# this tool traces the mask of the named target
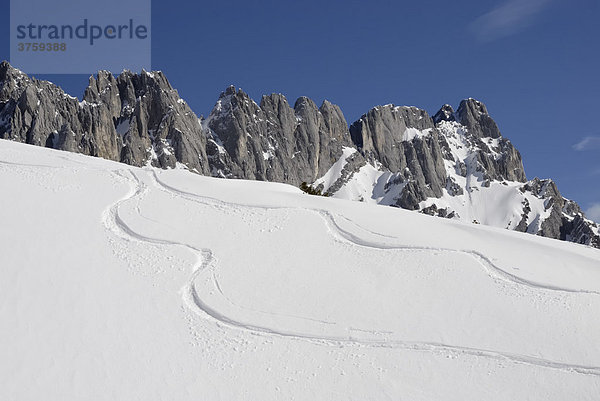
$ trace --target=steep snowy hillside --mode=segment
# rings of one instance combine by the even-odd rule
[[[208,178],[180,169],[139,168],[96,158],[0,140],[0,267],[0,399],[5,400],[199,400],[567,400],[596,400],[600,391],[600,251],[589,247],[516,232],[357,202],[306,195],[293,186],[264,182]],[[330,182],[344,167],[341,162],[322,182]],[[343,148],[344,161],[356,152]],[[381,175],[380,181],[392,182],[394,177]]]

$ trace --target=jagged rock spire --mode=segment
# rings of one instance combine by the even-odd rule
[[[458,117],[458,122],[467,127],[473,136],[480,138],[485,137],[498,138],[502,136],[496,123],[489,115],[486,107],[481,101],[470,98],[461,101],[460,105],[456,113]]]
[[[441,121],[456,121],[454,110],[451,105],[447,104],[446,104],[441,107],[439,111],[434,115],[433,120],[435,124],[439,123]]]

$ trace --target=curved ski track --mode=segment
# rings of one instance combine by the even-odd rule
[[[432,342],[425,342],[355,339],[351,336],[343,337],[322,335],[316,336],[241,322],[224,315],[204,302],[195,287],[195,281],[203,272],[208,271],[216,265],[216,259],[210,249],[200,248],[184,243],[149,237],[136,232],[119,216],[119,208],[124,203],[137,198],[139,203],[148,191],[148,187],[138,178],[132,169],[114,170],[111,173],[130,182],[130,192],[103,211],[103,221],[106,228],[115,235],[126,241],[137,241],[166,246],[178,246],[190,250],[197,258],[189,281],[182,290],[183,299],[187,307],[194,312],[231,328],[250,332],[256,335],[275,336],[313,342],[311,343],[333,346],[353,346],[391,348],[429,352],[441,352],[462,354],[509,362],[559,370],[572,373],[600,376],[600,367],[563,363],[525,355]],[[477,251],[429,247],[401,246],[375,242],[362,239],[340,227],[335,218],[342,218],[364,231],[385,238],[393,238],[386,235],[367,230],[342,216],[336,216],[328,210],[311,210],[320,215],[325,220],[330,232],[336,240],[362,247],[380,249],[425,252],[433,251],[466,254],[478,261],[490,276],[515,284],[539,290],[600,295],[599,291],[577,290],[545,285],[517,277],[499,268],[487,257]],[[180,190],[161,181],[154,169],[144,169],[143,171],[150,174],[154,184],[159,190],[208,206],[222,209],[233,208],[253,208],[266,210],[281,209],[300,210],[293,207],[265,207],[230,203]],[[349,328],[349,331],[369,332],[367,330]],[[221,289],[213,274],[217,288]],[[329,325],[333,323],[318,321]]]

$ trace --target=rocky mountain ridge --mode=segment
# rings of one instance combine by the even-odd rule
[[[483,103],[473,99],[463,100],[456,111],[446,104],[431,118],[426,111],[413,107],[388,105],[375,107],[349,126],[339,107],[325,100],[319,107],[310,99],[301,97],[291,106],[281,93],[263,96],[259,105],[241,90],[230,87],[224,90],[207,119],[199,119],[161,72],[123,73],[116,77],[104,70],[91,78],[81,102],[52,83],[31,78],[4,62],[0,66],[0,138],[96,156],[137,166],[150,165],[162,168],[183,167],[200,174],[218,177],[274,181],[297,185],[306,182],[337,197],[400,207],[442,217],[453,218],[575,242],[600,248],[600,235],[598,225],[586,219],[578,205],[562,197],[553,181],[535,179],[527,181],[520,154],[502,134]]]

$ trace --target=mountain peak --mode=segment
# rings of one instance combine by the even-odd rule
[[[230,85],[225,89],[226,90],[222,92],[221,97],[228,96],[236,94],[236,88],[234,85]]]
[[[10,68],[12,68],[10,64],[5,60],[0,63],[0,80],[4,80],[7,73]]]
[[[500,138],[501,136],[500,130],[495,122],[490,116],[484,103],[472,98],[467,98],[469,99],[462,100],[456,113],[458,122],[465,126],[474,137],[481,138],[487,137],[494,138]]]
[[[8,61],[4,60],[5,61],[0,62],[0,82],[4,81],[10,76],[22,78],[27,77],[24,73],[11,65]]]
[[[468,108],[471,110],[480,114],[485,114],[487,115],[488,113],[486,105],[482,102],[476,99],[472,98],[466,98],[468,99],[464,99],[460,102],[459,109],[460,111],[462,107],[463,108]]]
[[[236,88],[235,85],[229,85],[225,90],[221,92],[218,100],[222,103],[231,103],[234,98],[236,98],[241,101],[245,101],[254,102],[246,92],[244,92],[242,88]]]
[[[433,117],[434,123],[436,124],[440,122],[441,121],[456,121],[455,114],[454,110],[451,105],[447,104],[444,104],[440,109]]]
[[[315,110],[318,108],[317,107],[313,100],[305,96],[300,96],[296,101],[294,106],[294,110],[298,111],[307,108],[310,110]]]

